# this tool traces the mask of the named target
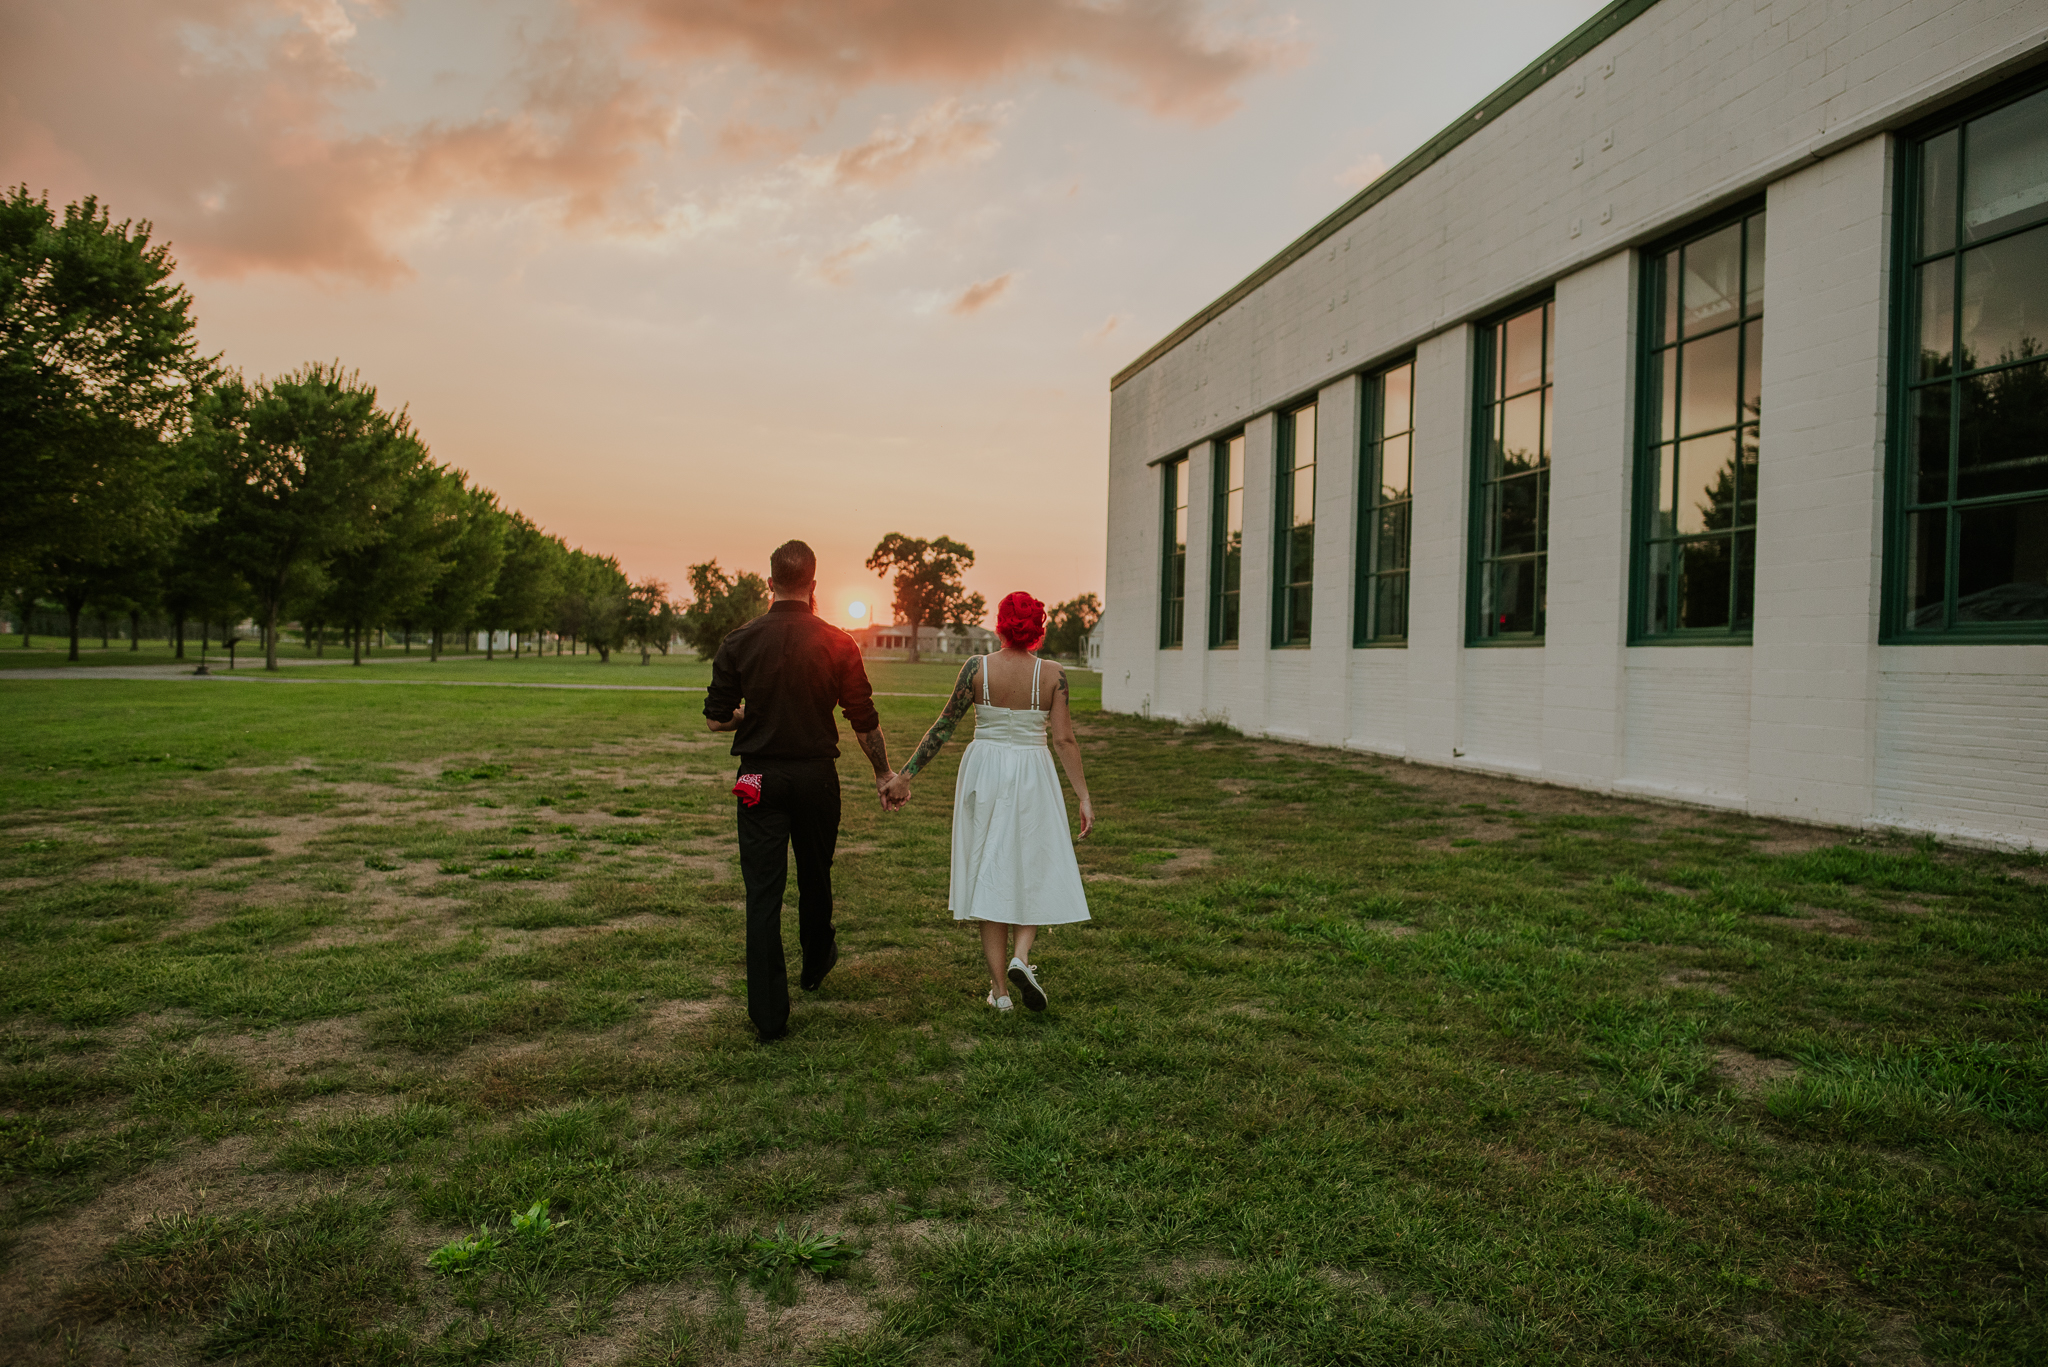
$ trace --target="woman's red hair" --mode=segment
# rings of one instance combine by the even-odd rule
[[[1024,650],[1034,650],[1045,638],[1045,608],[1043,603],[1025,592],[1019,591],[1007,595],[998,606],[996,632],[1007,646]]]

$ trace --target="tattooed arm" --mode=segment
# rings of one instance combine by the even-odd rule
[[[959,721],[974,704],[975,686],[982,657],[972,657],[962,668],[953,691],[940,715],[928,730],[913,755],[900,772],[905,779],[913,776],[927,764],[950,739]]]
[[[1086,784],[1080,748],[1072,726],[1069,686],[1065,671],[1061,670],[1054,682],[1048,727],[1052,747],[1062,766],[1077,797],[1081,822],[1079,837],[1084,839],[1094,827],[1094,815],[1090,795]]]
[[[872,730],[854,733],[857,743],[870,762],[878,782],[885,780],[890,776],[886,740],[879,726]]]

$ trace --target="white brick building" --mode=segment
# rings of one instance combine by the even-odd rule
[[[2048,847],[2048,362],[2029,359],[2048,348],[2048,6],[2033,0],[1621,0],[1119,374],[1112,399],[1105,707],[1224,720],[1247,731],[1583,786],[1832,823]]]

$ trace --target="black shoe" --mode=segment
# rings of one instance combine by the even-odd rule
[[[839,959],[839,951],[835,941],[828,961],[823,968],[814,976],[807,974],[800,977],[799,984],[801,989],[808,992],[817,990]]]
[[[773,1032],[761,1032],[758,1037],[758,1043],[765,1045],[782,1039],[788,1036],[789,1030],[786,1025]]]

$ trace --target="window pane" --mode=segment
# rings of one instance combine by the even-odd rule
[[[1536,391],[1511,400],[1501,406],[1501,425],[1500,462],[1495,475],[1511,475],[1536,468],[1541,464],[1542,442],[1542,392]]]
[[[1222,587],[1224,592],[1234,593],[1241,588],[1242,555],[1242,532],[1234,529],[1224,544],[1222,560]],[[1233,503],[1240,499],[1242,495],[1232,495]]]
[[[1663,441],[1673,440],[1677,435],[1678,367],[1679,350],[1675,347],[1662,352],[1661,374],[1658,379],[1661,387],[1658,399],[1659,423],[1658,440]]]
[[[1224,597],[1220,606],[1219,643],[1230,644],[1239,641],[1241,597],[1234,590]]]
[[[1758,421],[1761,409],[1761,385],[1764,322],[1759,319],[1746,325],[1743,331],[1741,418],[1748,423]]]
[[[1377,519],[1374,568],[1380,571],[1404,569],[1408,566],[1409,544],[1409,519],[1410,505],[1401,502],[1381,509]]]
[[[1228,443],[1227,476],[1227,488],[1234,490],[1241,489],[1243,485],[1244,465],[1244,438],[1241,434],[1231,438]]]
[[[1965,499],[2048,490],[2048,363],[2039,363],[1968,377],[1959,383],[1962,407],[1957,475],[1957,497]]]
[[[1685,629],[1726,628],[1730,623],[1731,591],[1730,540],[1725,538],[1713,538],[1679,544],[1678,625]]]
[[[1381,435],[1391,435],[1408,431],[1412,424],[1412,389],[1413,365],[1404,365],[1386,373],[1382,382],[1382,410]]]
[[[1753,315],[1763,310],[1765,267],[1765,215],[1758,214],[1746,220],[1745,312]]]
[[[1308,466],[1295,470],[1293,477],[1293,489],[1290,502],[1291,524],[1296,527],[1306,527],[1312,525],[1315,519],[1315,493],[1314,466]]]
[[[1949,373],[1954,334],[1954,257],[1949,257],[1918,268],[1920,329],[1918,375],[1922,378],[1932,378]]]
[[[1692,533],[1727,529],[1733,525],[1736,437],[1733,432],[1681,442],[1675,515],[1678,531]]]
[[[1659,268],[1663,279],[1663,302],[1660,341],[1667,345],[1676,341],[1680,314],[1679,303],[1679,287],[1682,276],[1680,253],[1674,250],[1663,257]]]
[[[1405,434],[1385,440],[1380,452],[1380,501],[1389,501],[1407,497],[1410,485],[1410,454],[1412,438]]]
[[[1292,588],[1288,591],[1289,643],[1307,643],[1310,639],[1310,628],[1312,617],[1312,588],[1305,585]]]
[[[1672,629],[1670,609],[1672,588],[1672,566],[1676,551],[1675,544],[1668,542],[1655,542],[1649,548],[1649,569],[1647,590],[1649,614],[1648,630],[1653,633],[1663,633]]]
[[[1750,532],[1741,532],[1734,538],[1733,549],[1734,600],[1732,625],[1739,629],[1749,628],[1754,622],[1754,582],[1755,536]]]
[[[1682,291],[1682,316],[1685,335],[1691,336],[1736,319],[1740,296],[1741,236],[1739,223],[1685,246]]]
[[[1543,378],[1543,337],[1544,309],[1537,308],[1510,319],[1501,328],[1502,342],[1504,386],[1502,395],[1514,395],[1538,386]]]
[[[1289,532],[1288,582],[1297,584],[1306,583],[1313,578],[1314,532],[1313,526],[1299,526]]]
[[[1963,210],[1964,228],[1972,242],[2048,218],[2048,90],[1977,119],[1968,125]]]
[[[1957,168],[1959,132],[1952,130],[1924,143],[1921,156],[1921,204],[1920,249],[1924,253],[1949,251],[1954,245],[1954,219],[1956,210]]]
[[[1316,408],[1312,405],[1297,410],[1292,416],[1293,434],[1291,453],[1294,467],[1312,466],[1316,458]]]
[[[1746,427],[1738,433],[1738,451],[1739,463],[1736,470],[1736,502],[1733,522],[1738,526],[1752,526],[1756,523],[1757,487],[1760,446],[1759,431],[1754,427]]]
[[[1510,561],[1493,565],[1487,581],[1488,594],[1485,609],[1492,633],[1527,633],[1535,631],[1538,606],[1537,560]]]
[[[1407,621],[1406,616],[1408,576],[1404,573],[1385,576],[1374,581],[1374,599],[1373,603],[1374,625],[1373,635],[1377,638],[1404,638],[1407,634]]]
[[[1233,546],[1241,541],[1243,527],[1243,492],[1241,486],[1231,489],[1226,498],[1225,517],[1225,526],[1226,536]]]
[[[1673,444],[1659,448],[1658,481],[1656,492],[1656,513],[1651,532],[1652,536],[1669,536],[1677,530],[1675,507],[1678,486],[1677,479],[1678,446]]]
[[[2048,500],[1962,511],[1958,518],[1957,620],[1963,622],[2048,621]]]
[[[1948,515],[1945,510],[1931,511],[1908,516],[1906,586],[1909,621],[1915,627],[1943,627],[1943,605],[1946,576],[1946,534]]]
[[[1965,368],[2021,359],[2048,351],[2048,227],[2044,227],[1965,253],[1960,365]]]
[[[1927,503],[1947,500],[1949,493],[1950,385],[1938,384],[1909,392],[1906,440],[1909,445],[1909,465],[1912,481],[1910,497],[1914,502]]]
[[[1683,346],[1681,387],[1680,434],[1685,435],[1732,426],[1738,421],[1739,378],[1738,355],[1738,332],[1731,329]]]
[[[1496,486],[1497,509],[1496,540],[1493,554],[1510,555],[1532,553],[1539,549],[1538,530],[1540,475],[1526,475],[1505,481]]]

